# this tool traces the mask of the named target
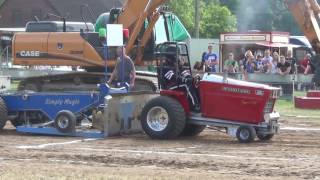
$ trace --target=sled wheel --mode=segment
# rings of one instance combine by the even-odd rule
[[[64,133],[68,133],[73,132],[75,131],[76,121],[76,117],[73,112],[66,110],[64,110],[59,112],[54,122],[55,127],[61,132]]]

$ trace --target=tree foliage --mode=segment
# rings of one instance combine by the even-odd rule
[[[201,11],[200,20],[200,38],[218,38],[220,33],[230,31],[236,31],[236,18],[230,11],[226,6],[221,6],[218,0],[201,0],[200,13]],[[195,13],[194,4],[194,0],[172,0],[168,2],[168,5],[173,12],[179,17],[189,32],[189,33],[194,34],[195,29],[194,28],[195,22],[194,24]]]
[[[200,36],[202,37],[211,38],[215,37],[215,38],[219,37],[220,33],[225,32],[231,32],[236,31],[236,17],[232,15],[228,8],[224,6],[221,6],[213,4],[209,4],[204,8],[202,8],[201,20],[200,25]]]
[[[173,12],[177,15],[184,25],[189,32],[189,33],[193,34],[194,28],[194,16],[195,12],[194,8],[194,4],[193,0],[172,0],[168,2],[168,5],[171,11]]]
[[[286,31],[293,35],[302,35],[300,30],[291,13],[284,4],[284,0],[212,0],[201,0],[200,34],[200,38],[215,38],[219,36],[219,33],[229,31],[246,31],[250,30],[273,31]],[[182,21],[190,33],[190,34],[194,34],[194,16],[195,18],[194,0],[170,0],[168,4],[170,8]]]
[[[284,3],[284,0],[274,0],[270,1],[262,0],[220,0],[222,4],[226,5],[231,10],[233,14],[235,14],[238,20],[238,25],[237,27],[239,31],[257,30],[266,31],[285,31],[289,32],[294,35],[300,35],[301,32],[290,11],[289,11]],[[231,3],[229,2],[234,1]]]

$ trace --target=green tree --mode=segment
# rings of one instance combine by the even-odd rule
[[[200,18],[200,38],[217,38],[221,32],[232,31],[236,31],[236,18],[230,11],[226,6],[221,6],[218,0],[200,0],[201,5],[200,6],[201,17]],[[173,12],[179,17],[191,35],[195,33],[195,11],[194,4],[195,6],[194,0],[172,0],[168,2],[168,5]]]
[[[200,4],[200,0],[194,0],[195,4],[195,19],[194,17],[195,23],[194,21],[195,25],[194,28],[195,26],[194,32],[195,30],[194,36],[195,38],[199,38],[200,36],[200,16],[201,12],[199,11],[201,10],[200,6],[201,8]]]
[[[220,4],[224,6],[227,6],[230,11],[231,11],[234,15],[236,11],[239,5],[239,4],[238,0],[220,0]]]
[[[270,1],[262,0],[220,0],[220,3],[228,7],[234,15],[236,15],[238,22],[238,31],[258,30],[265,31],[286,31],[293,35],[300,35],[302,34],[290,11],[286,7],[283,0],[274,0]]]
[[[173,12],[177,15],[184,25],[189,32],[189,33],[193,34],[194,32],[194,17],[195,13],[194,8],[194,4],[193,0],[170,0],[167,4],[172,12]]]
[[[273,10],[273,15],[272,20],[273,18],[272,24],[273,30],[290,32],[291,35],[303,35],[303,34],[300,30],[298,25],[295,20],[292,14],[287,8],[284,3],[283,0],[274,0],[273,2],[272,0],[271,6],[274,7]]]
[[[200,36],[206,38],[218,38],[221,32],[232,32],[236,31],[236,17],[233,15],[231,13],[227,7],[213,4],[209,4],[205,6],[207,7],[206,8],[202,8],[202,14],[200,26]]]

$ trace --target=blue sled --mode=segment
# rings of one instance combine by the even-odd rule
[[[106,96],[114,94],[124,94],[128,92],[128,87],[120,88],[111,88],[106,84],[100,84],[99,86],[100,92],[65,92],[61,93],[47,92],[22,92],[2,94],[1,97],[4,101],[8,111],[8,115],[14,117],[13,119],[19,122],[17,125],[17,131],[19,132],[48,135],[69,136],[76,136],[90,138],[104,138],[104,133],[100,131],[78,129],[73,132],[71,131],[66,133],[63,131],[61,132],[52,126],[57,118],[60,112],[67,111],[73,114],[75,118],[90,116],[93,109],[104,107],[105,99]]]

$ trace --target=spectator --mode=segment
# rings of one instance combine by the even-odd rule
[[[263,56],[263,50],[259,49],[255,51],[256,59],[258,55]]]
[[[311,54],[306,54],[304,58],[300,63],[299,69],[299,73],[304,73],[306,75],[311,73]]]
[[[264,56],[262,60],[263,68],[263,72],[268,73],[270,73],[273,65],[272,66],[273,62],[272,64],[273,58],[271,57],[271,53],[270,49],[266,49],[264,52]]]
[[[296,72],[296,58],[294,58],[291,50],[289,50],[287,51],[286,62],[287,62],[291,64],[291,67],[290,74],[292,74]]]
[[[280,75],[285,76],[283,75],[288,75],[290,73],[291,69],[291,64],[288,62],[287,62],[285,57],[284,56],[280,56],[280,61],[277,65],[277,70]]]
[[[205,63],[205,57],[207,53],[208,52],[203,52],[201,56],[201,67],[202,69],[206,68]],[[210,70],[209,69],[205,69],[204,72],[209,72]]]
[[[272,54],[272,58],[278,57],[279,59],[279,53],[276,51],[275,50]]]
[[[216,54],[212,52],[213,46],[211,45],[208,46],[208,51],[205,56],[205,58],[204,56],[205,62],[204,71],[207,72],[217,72],[216,68],[217,67],[215,66],[219,64],[217,55]]]
[[[246,55],[242,54],[239,56],[238,67],[238,71],[240,72],[244,72],[243,68],[244,66],[243,61],[244,63],[245,56]]]
[[[270,49],[266,49],[264,53],[264,58],[262,60],[265,64],[268,63],[272,63],[273,57],[271,57],[271,54]]]
[[[244,58],[242,60],[241,59],[239,63],[241,72],[245,73],[246,72],[247,64],[248,59],[253,57],[253,54],[251,50],[247,50],[244,55]]]
[[[236,60],[234,60],[234,55],[233,53],[229,53],[228,58],[225,62],[224,65],[224,71],[230,73],[235,73],[237,72],[238,64]]]
[[[254,57],[251,53],[251,55],[249,54],[247,58],[247,60],[245,66],[245,73],[254,73],[255,71],[256,66],[255,65],[254,61]]]
[[[203,69],[201,64],[203,64],[201,62],[197,61],[196,60],[194,67],[193,68],[194,70],[200,72],[198,71],[202,71],[202,69]]]
[[[259,54],[257,57],[255,64],[256,64],[256,71],[258,72],[262,72],[260,73],[265,72],[263,67],[262,56]]]
[[[277,72],[277,65],[279,61],[279,56],[277,55],[275,55],[273,59],[272,57],[272,60],[270,64],[269,65],[268,69],[268,73],[272,74],[276,74]]]
[[[127,55],[126,56],[126,51],[124,47],[118,47],[117,50],[117,56],[118,56],[116,64],[112,74],[111,73],[111,77],[109,79],[108,84],[113,84],[117,87],[122,87],[127,83],[129,86],[131,90],[134,86],[136,75],[135,67],[133,62],[131,58]]]

